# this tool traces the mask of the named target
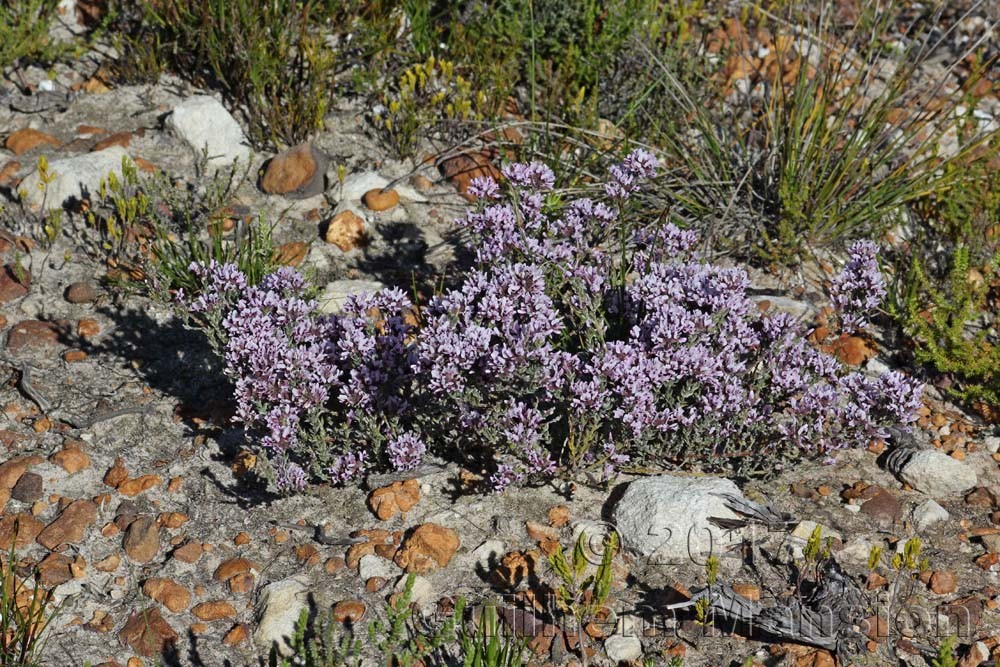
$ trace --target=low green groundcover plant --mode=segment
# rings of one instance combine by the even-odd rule
[[[762,314],[749,297],[746,271],[702,262],[693,251],[698,236],[669,224],[635,227],[637,194],[655,173],[657,160],[641,149],[610,169],[610,177],[594,197],[564,201],[553,191],[554,173],[542,163],[512,164],[502,170],[505,185],[479,178],[471,189],[481,203],[459,223],[468,230],[475,264],[460,284],[433,297],[413,324],[414,305],[400,289],[351,298],[340,315],[320,315],[315,302],[303,298],[305,279],[284,267],[253,286],[234,265],[192,265],[202,283],[197,294],[178,293],[178,302],[202,325],[221,354],[235,387],[237,417],[269,456],[269,475],[281,492],[301,491],[310,478],[343,484],[370,468],[412,469],[430,452],[486,461],[496,490],[550,476],[584,472],[606,479],[622,466],[681,467],[746,474],[766,472],[803,457],[819,457],[885,437],[888,425],[911,422],[920,403],[921,386],[894,370],[873,378],[810,346],[800,326],[788,314]],[[842,331],[860,330],[886,293],[873,242],[854,243],[850,260],[833,282],[831,296]]]

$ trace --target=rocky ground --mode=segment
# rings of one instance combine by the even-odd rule
[[[682,656],[688,664],[832,664],[832,652],[717,623],[717,630],[696,624],[691,608],[670,610],[706,584],[704,557],[711,550],[721,555],[720,580],[763,606],[786,605],[814,525],[832,538],[831,554],[865,595],[864,613],[849,620],[860,636],[855,664],[931,664],[924,653],[949,634],[958,633],[963,667],[971,667],[1000,654],[1000,620],[996,613],[1000,564],[1000,437],[928,388],[916,440],[900,455],[907,443],[840,454],[834,463],[797,466],[766,482],[737,485],[702,476],[622,476],[608,490],[566,483],[484,496],[475,482],[481,471],[443,462],[404,476],[369,478],[364,488],[314,488],[292,499],[273,496],[255,480],[241,429],[230,423],[226,384],[200,333],[185,329],[169,307],[134,291],[106,287],[109,267],[82,215],[71,216],[53,245],[38,242],[30,211],[99,193],[101,179],[127,155],[143,173],[162,171],[182,184],[199,182],[237,159],[248,163],[250,176],[234,196],[233,211],[262,211],[290,262],[312,273],[332,311],[346,294],[446,272],[457,254],[449,223],[464,210],[463,186],[469,169],[490,169],[479,154],[420,165],[392,160],[364,130],[363,107],[341,99],[315,141],[281,156],[253,155],[245,146],[240,125],[217,100],[178,81],[163,79],[156,86],[110,88],[97,70],[78,64],[57,69],[53,86],[43,71],[28,71],[23,86],[53,93],[24,99],[8,89],[0,113],[5,140],[0,156],[0,185],[9,199],[24,189],[30,210],[1,235],[0,318],[4,332],[0,485],[0,545],[15,543],[18,571],[26,575],[36,566],[57,607],[45,653],[47,665],[260,665],[274,646],[283,647],[301,608],[332,609],[338,622],[360,623],[384,614],[386,600],[415,571],[414,601],[427,615],[446,608],[460,595],[475,602],[501,595],[511,608],[533,609],[537,624],[526,623],[524,611],[504,619],[529,639],[538,664],[579,662],[578,637],[569,623],[547,615],[540,599],[554,582],[543,556],[585,530],[594,548],[610,526],[619,531],[624,549],[615,559],[611,597],[599,621],[585,628],[590,665]],[[921,538],[926,566],[920,574],[897,573],[883,563],[872,573],[867,563],[873,545],[895,554],[914,534]],[[768,504],[781,519],[767,526],[716,527],[709,517],[739,518],[718,491]],[[755,277],[771,306],[811,316],[817,290]],[[44,155],[55,178],[39,190],[38,159]],[[893,362],[888,348],[865,362],[875,370]]]

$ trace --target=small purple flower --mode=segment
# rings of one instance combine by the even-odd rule
[[[474,197],[481,199],[496,199],[500,197],[500,189],[498,184],[493,178],[487,177],[476,177],[471,180],[467,189],[468,193]]]
[[[523,482],[525,477],[524,473],[515,470],[513,466],[509,464],[500,464],[494,474],[490,476],[490,481],[495,493],[501,493],[511,486],[514,486]]]
[[[288,494],[297,493],[305,490],[307,483],[307,477],[305,471],[297,464],[293,462],[287,462],[277,461],[275,473],[276,475],[275,481],[279,493]]]
[[[878,247],[871,241],[855,241],[849,249],[850,259],[840,273],[833,279],[830,289],[831,304],[839,315],[842,329],[846,333],[854,333],[870,325],[869,315],[881,305],[886,295],[886,286],[884,277],[878,267],[877,257]]]
[[[342,485],[346,484],[354,480],[364,473],[367,467],[367,454],[363,450],[356,452],[349,452],[336,458],[333,463],[326,472],[332,483]]]
[[[411,470],[419,466],[426,452],[426,445],[415,434],[406,432],[390,440],[386,450],[391,464],[397,470]]]
[[[613,179],[605,184],[605,192],[611,199],[624,200],[641,189],[641,181],[649,179],[655,176],[658,165],[657,159],[650,153],[642,149],[636,149],[625,158],[621,164],[614,165],[608,169]]]
[[[513,186],[536,191],[552,190],[555,180],[554,172],[547,165],[537,162],[533,162],[529,164],[516,163],[506,166],[500,172]]]

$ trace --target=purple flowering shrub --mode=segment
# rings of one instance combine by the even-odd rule
[[[234,266],[212,263],[207,267],[195,264],[190,268],[203,283],[201,295],[191,300],[179,293],[178,300],[200,321],[225,361],[225,371],[235,385],[236,419],[255,435],[267,456],[269,475],[282,493],[303,490],[309,477],[343,483],[359,475],[368,465],[389,463],[397,469],[415,468],[426,449],[420,439],[405,429],[414,353],[407,341],[412,327],[404,320],[411,303],[400,290],[385,290],[378,294],[349,300],[341,317],[317,315],[316,302],[300,298],[307,285],[301,275],[286,266],[264,278],[258,286],[248,286],[245,278]]]
[[[554,175],[544,164],[512,164],[503,170],[504,184],[478,179],[470,189],[481,201],[460,223],[471,233],[474,264],[461,285],[435,296],[423,310],[418,329],[406,322],[412,303],[397,289],[350,301],[343,316],[319,316],[314,303],[301,299],[302,278],[286,268],[251,288],[231,266],[199,267],[205,290],[186,305],[214,331],[236,390],[239,417],[268,453],[278,488],[294,492],[310,478],[343,483],[372,466],[410,469],[428,452],[490,461],[494,489],[555,474],[584,472],[605,480],[623,465],[681,467],[750,473],[772,470],[782,461],[827,454],[885,437],[887,426],[912,422],[920,402],[920,385],[895,371],[872,378],[808,344],[807,333],[788,315],[761,313],[747,295],[747,272],[700,261],[695,251],[696,235],[670,224],[633,230],[629,213],[633,196],[656,171],[656,158],[640,149],[612,169],[600,197],[563,202],[553,193]],[[831,286],[832,301],[844,329],[860,329],[885,292],[872,243],[852,245],[852,259]]]

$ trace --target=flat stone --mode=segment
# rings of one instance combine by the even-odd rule
[[[604,646],[605,652],[610,660],[615,664],[622,662],[631,662],[639,659],[642,655],[642,647],[640,639],[634,636],[613,635],[605,641]]]
[[[201,603],[192,608],[192,614],[203,621],[212,621],[236,617],[236,610],[232,604],[224,600],[214,600]]]
[[[82,499],[74,501],[64,509],[62,513],[38,535],[37,542],[51,551],[61,544],[74,544],[80,542],[84,537],[88,528],[97,518],[97,505],[91,501]]]
[[[967,464],[957,460],[937,450],[920,450],[911,455],[898,474],[899,479],[915,489],[935,498],[947,498],[961,495],[978,484],[975,470]]]
[[[22,321],[13,326],[8,333],[6,346],[9,351],[14,352],[24,349],[30,349],[63,344],[70,339],[72,328],[71,323],[65,320],[46,321],[33,319]]]
[[[67,441],[61,450],[50,456],[49,461],[61,467],[69,474],[74,474],[88,468],[91,463],[90,457],[82,450],[81,445],[79,441]]]
[[[154,606],[131,615],[119,634],[119,638],[122,643],[128,646],[136,653],[145,657],[161,654],[167,646],[176,643],[179,637],[177,633],[163,617],[159,610]]]
[[[96,151],[104,150],[113,146],[118,146],[123,148],[127,148],[131,141],[133,134],[127,131],[115,133],[101,139],[95,143],[91,150]]]
[[[57,148],[61,146],[62,142],[57,138],[50,134],[45,133],[33,128],[24,128],[11,133],[7,138],[5,143],[5,147],[17,156],[21,155],[41,145],[46,145]]]
[[[220,102],[206,94],[188,98],[176,106],[166,120],[165,126],[188,144],[199,159],[203,154],[207,156],[207,165],[215,170],[228,167],[237,161],[244,165],[248,164],[251,156],[251,150],[245,134],[239,124]]]
[[[166,578],[155,577],[146,580],[143,584],[142,589],[143,594],[158,602],[174,613],[179,613],[187,609],[191,601],[191,591],[174,580]]]
[[[20,478],[11,491],[11,497],[21,502],[31,503],[41,498],[43,491],[43,479],[40,475],[30,472],[26,472]]]
[[[0,268],[0,305],[8,303],[16,299],[26,296],[29,291],[31,283],[31,275],[29,269],[22,267],[18,267],[9,263]]]
[[[67,302],[75,304],[91,303],[97,299],[99,294],[90,282],[83,281],[71,283],[65,291],[64,296]]]
[[[0,517],[0,544],[5,551],[13,544],[17,550],[26,547],[36,540],[39,533],[44,529],[45,525],[27,512],[23,512],[15,514],[5,514]]]
[[[687,477],[662,475],[632,481],[616,506],[613,515],[614,525],[621,537],[623,547],[634,554],[655,559],[659,562],[686,562],[691,558],[712,553],[724,553],[727,547],[739,543],[739,531],[725,531],[708,522],[710,517],[739,518],[726,505],[720,493],[742,496],[738,487],[728,479],[709,477]]]
[[[330,282],[325,287],[317,299],[319,312],[326,314],[339,314],[343,312],[343,308],[348,298],[353,295],[363,295],[372,294],[386,288],[386,285],[378,281],[353,279],[343,279]]]
[[[53,587],[58,586],[69,581],[73,578],[73,560],[64,554],[56,553],[51,553],[38,565],[39,577],[41,585],[48,587]]]
[[[411,589],[411,604],[416,604],[418,608],[423,609],[435,604],[438,597],[437,592],[430,580],[425,577],[418,575],[414,575],[413,585]],[[407,580],[410,575],[404,575],[399,577],[394,587],[394,592],[399,593],[405,591]]]
[[[889,525],[893,524],[900,520],[902,516],[902,507],[900,503],[891,493],[884,489],[876,487],[877,489],[868,500],[861,505],[860,512],[870,517],[879,523]]]
[[[293,651],[288,641],[294,634],[296,625],[302,609],[306,608],[308,591],[302,583],[295,579],[287,579],[268,584],[262,591],[258,611],[260,620],[254,633],[255,642],[266,652],[274,647],[279,654],[286,657],[292,655]]]
[[[499,540],[487,540],[472,551],[472,556],[476,566],[486,572],[488,572],[497,566],[501,558],[506,553],[506,547],[505,543]]]
[[[155,518],[148,516],[141,516],[130,523],[126,529],[123,544],[124,551],[132,561],[139,563],[148,563],[154,559],[160,549],[159,531]]]
[[[122,160],[127,158],[127,152],[120,146],[114,146],[105,150],[54,160],[49,165],[49,171],[53,178],[43,191],[39,189],[40,177],[36,169],[25,178],[21,185],[27,194],[27,204],[36,210],[44,205],[48,210],[61,208],[69,201],[94,197],[99,190],[100,182],[113,172],[121,179]]]

